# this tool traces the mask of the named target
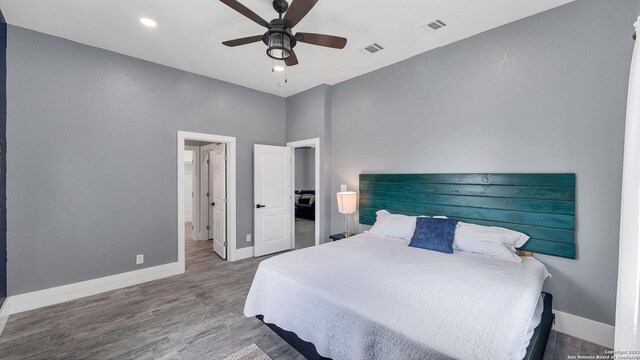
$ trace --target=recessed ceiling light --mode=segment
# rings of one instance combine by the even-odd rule
[[[144,18],[140,18],[140,23],[148,27],[154,28],[157,26],[157,22],[149,18],[142,17]]]
[[[279,72],[281,72],[285,70],[284,66],[283,66],[277,65],[279,66],[275,66],[274,69],[273,67],[274,71]]]

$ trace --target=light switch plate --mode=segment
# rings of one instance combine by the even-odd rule
[[[345,184],[341,184],[340,189],[341,192],[343,192],[347,191],[347,185]]]

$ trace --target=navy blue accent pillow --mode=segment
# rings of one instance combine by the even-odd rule
[[[418,217],[416,220],[416,227],[410,242],[409,246],[419,248],[436,251],[449,254],[453,253],[453,246],[455,231],[458,221],[451,219],[430,218],[424,217]]]

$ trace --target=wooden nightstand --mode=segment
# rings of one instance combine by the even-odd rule
[[[329,236],[332,241],[333,241],[341,240],[352,236],[355,234],[350,234],[346,235],[343,233],[337,233],[339,234],[334,234]]]

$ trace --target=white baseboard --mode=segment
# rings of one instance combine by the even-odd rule
[[[128,272],[86,281],[65,285],[47,289],[11,296],[7,299],[10,301],[10,313],[14,314],[60,303],[139,284],[183,273],[184,269],[179,266],[178,262],[167,264]]]
[[[612,349],[614,346],[614,326],[602,323],[567,313],[555,310],[552,311],[556,314],[555,323],[552,328],[557,331],[572,336]]]
[[[242,249],[236,249],[236,257],[235,261],[241,260],[253,257],[253,246],[249,246],[251,247],[240,248]]]
[[[4,302],[0,308],[0,335],[1,335],[4,328],[9,317],[10,313],[10,303],[9,298],[6,298]]]

